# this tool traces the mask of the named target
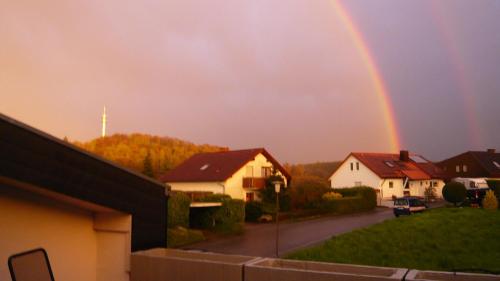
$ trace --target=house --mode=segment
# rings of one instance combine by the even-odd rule
[[[383,204],[386,201],[392,200],[392,196],[399,197],[406,195],[417,196],[425,196],[424,192],[427,187],[432,186],[436,188],[436,193],[440,198],[444,182],[445,176],[442,170],[422,156],[415,154],[411,154],[407,151],[401,151],[400,154],[376,153],[351,153],[333,173],[329,179],[332,188],[340,188],[360,186],[368,186],[372,187],[376,190],[379,204]]]
[[[467,178],[483,178],[496,179],[500,180],[500,153],[497,153],[495,149],[488,149],[485,151],[469,151],[439,162],[437,165],[446,172],[449,177],[454,178],[460,177]]]
[[[259,190],[265,187],[265,180],[275,172],[285,178],[285,183],[290,182],[291,178],[287,171],[263,148],[258,148],[254,149],[240,150],[197,154],[193,156],[174,169],[168,172],[159,179],[169,185],[173,191],[182,191],[187,193],[194,197],[198,195],[213,194],[225,194],[229,195],[234,199],[239,199],[247,201],[251,201],[259,198]]]
[[[167,208],[167,199],[166,190],[163,184],[121,167],[29,126],[1,114],[0,116],[0,280],[10,280],[7,259],[13,254],[40,247],[47,251],[56,280],[86,281],[91,280],[129,280],[129,267],[131,251],[166,246]]]

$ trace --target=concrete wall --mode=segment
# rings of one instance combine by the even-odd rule
[[[131,219],[129,215],[114,214],[112,218],[103,215],[31,192],[0,184],[0,280],[10,280],[10,275],[7,264],[8,257],[13,254],[40,247],[47,251],[53,271],[56,280],[86,281],[91,280],[128,280],[130,249],[130,235]]]
[[[179,281],[244,281],[243,267],[245,263],[254,260],[254,257],[209,253],[195,252],[167,249],[154,249],[145,251],[136,252],[132,255],[131,262],[131,281],[156,281],[160,280]]]

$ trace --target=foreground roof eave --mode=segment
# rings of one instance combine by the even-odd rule
[[[115,163],[92,153],[86,151],[70,143],[64,141],[54,136],[44,132],[40,130],[30,126],[24,123],[9,117],[1,113],[0,114],[0,118],[9,123],[13,125],[21,128],[35,134],[40,137],[57,143],[67,148],[82,154],[109,165],[145,180],[160,186],[164,187],[164,184],[158,181],[141,174],[125,167],[119,165]]]

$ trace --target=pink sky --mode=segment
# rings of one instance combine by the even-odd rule
[[[59,137],[67,136],[72,140],[87,140],[99,136],[102,107],[107,105],[109,133],[139,132],[176,137],[198,143],[209,143],[235,148],[265,147],[282,161],[301,162],[340,160],[351,151],[387,151],[390,147],[382,110],[365,66],[346,29],[333,10],[330,1],[291,0],[287,1],[212,1],[173,0],[165,1],[0,1],[0,78],[1,112]],[[500,101],[500,59],[498,51],[500,47],[500,5],[494,1],[442,1],[447,14],[437,14],[446,24],[449,42],[445,42],[435,20],[436,14],[430,1],[405,1],[383,0],[375,2],[355,0],[342,1],[363,34],[388,87],[404,147],[421,153],[437,160],[465,150],[494,147],[500,143],[498,108]],[[469,87],[468,92],[461,94],[460,81],[447,44],[455,44]],[[464,113],[472,109],[480,127],[480,143],[472,143]],[[464,105],[464,94],[475,99],[474,109]],[[445,137],[455,140],[450,144]]]

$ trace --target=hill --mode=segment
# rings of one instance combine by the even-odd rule
[[[304,164],[285,164],[285,167],[289,172],[294,180],[298,180],[298,179],[306,177],[308,178],[312,177],[316,178],[325,184],[327,184],[329,178],[333,172],[341,163],[341,161],[335,161],[333,162],[320,162]]]
[[[133,133],[135,134],[114,134],[114,135],[95,139],[87,142],[74,142],[75,145],[109,160],[115,162],[133,170],[140,172],[144,172],[144,163],[150,161],[153,174],[155,177],[175,167],[196,153],[221,151],[229,148],[205,144],[200,145],[174,138],[154,136],[145,134]],[[145,160],[149,152],[149,160]]]

